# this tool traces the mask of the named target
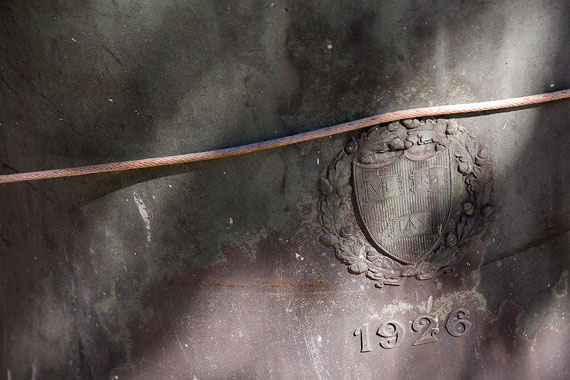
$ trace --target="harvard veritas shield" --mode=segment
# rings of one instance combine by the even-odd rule
[[[385,254],[405,264],[414,264],[421,260],[440,239],[442,232],[450,217],[452,186],[449,148],[426,156],[413,156],[406,152],[401,152],[393,159],[387,162],[374,164],[364,164],[353,160],[353,177],[358,209],[363,223],[371,239]]]

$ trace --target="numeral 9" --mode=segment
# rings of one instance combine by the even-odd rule
[[[380,342],[380,346],[386,349],[390,349],[395,347],[403,338],[404,334],[404,330],[400,324],[394,321],[392,321],[382,325],[378,330],[376,334],[383,338]]]

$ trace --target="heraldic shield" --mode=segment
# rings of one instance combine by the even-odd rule
[[[353,160],[353,177],[356,200],[363,225],[372,241],[387,255],[405,264],[415,264],[422,260],[438,242],[450,218],[451,211],[452,183],[450,164],[451,160],[449,148],[426,156],[415,156],[405,152],[400,152],[392,159],[384,163],[364,164],[357,160]]]
[[[488,151],[476,138],[454,120],[444,119],[409,119],[373,127],[349,138],[318,181],[320,221],[324,232],[320,239],[323,245],[334,248],[335,256],[346,265],[349,273],[357,275],[363,274],[379,288],[388,285],[400,285],[404,278],[414,277],[418,280],[424,280],[451,273],[454,265],[460,258],[467,240],[481,233],[493,212],[493,179]]]

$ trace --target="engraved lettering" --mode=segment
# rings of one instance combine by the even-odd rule
[[[413,179],[412,184],[413,190],[417,193],[429,192],[435,190],[442,188],[446,186],[445,179],[445,168],[440,166],[435,166],[437,167],[432,167],[418,170],[414,170],[412,176]]]
[[[393,198],[399,196],[399,186],[397,176],[388,176],[382,178],[382,181],[384,189],[384,194],[386,199]]]
[[[410,214],[410,225],[411,225],[413,230],[417,230],[426,223],[422,222],[420,218],[416,215],[412,214],[411,216]]]
[[[358,336],[360,335],[361,344],[361,348],[360,353],[366,352],[370,352],[369,337],[368,328],[368,324],[366,324],[361,327],[356,329],[354,332],[354,336]]]
[[[437,315],[435,319],[428,315],[423,315],[425,316],[421,316],[414,321],[412,325],[412,329],[417,332],[420,332],[420,336],[413,344],[413,346],[436,342],[439,340],[434,336],[439,333],[439,327],[431,327],[433,326],[437,326]]]
[[[395,347],[403,338],[404,334],[404,330],[400,324],[394,321],[390,321],[378,328],[377,335],[383,338],[380,342],[380,346],[386,349],[391,349]]]
[[[420,181],[422,186],[429,186],[430,182],[429,177],[429,173],[425,171],[422,171],[420,177]]]
[[[430,186],[430,190],[435,190],[440,188],[445,187],[445,168],[441,167],[433,167],[429,169]]]
[[[369,186],[373,191],[375,194],[381,197],[381,187],[380,183],[376,183],[376,187],[374,187],[375,183],[373,182],[369,182]]]
[[[374,127],[350,138],[319,179],[318,186],[320,194],[318,208],[324,233],[320,240],[324,245],[334,248],[338,259],[351,267],[349,273],[366,276],[379,288],[389,285],[400,286],[404,278],[429,279],[446,272],[456,259],[458,249],[489,220],[488,216],[492,214],[493,177],[490,168],[489,152],[464,128],[459,126],[455,120],[435,119],[401,121]],[[364,254],[374,260],[361,260]],[[362,243],[369,244],[363,253]],[[345,212],[351,208],[356,212]]]
[[[401,216],[402,217],[391,218],[392,232],[393,239],[399,239],[418,235],[431,233],[431,227],[429,223],[429,213],[418,213]]]
[[[364,180],[362,188],[364,189],[365,199],[366,201],[371,202],[383,201],[387,199],[398,197],[400,194],[400,185],[397,175],[381,176],[376,172]]]
[[[446,324],[446,328],[449,333],[450,334],[455,337],[459,337],[465,334],[472,326],[472,322],[468,320],[470,317],[470,312],[466,309],[462,308],[452,312],[449,316]]]
[[[421,334],[412,345],[414,346],[436,342],[439,340],[434,336],[439,333],[438,323],[439,321],[439,316],[422,315],[412,322],[411,330]],[[399,322],[395,321],[390,321],[380,325],[376,333],[380,338],[379,344],[382,348],[391,349],[399,345],[404,338],[405,330]],[[469,321],[470,313],[466,308],[460,308],[450,313],[446,323],[446,329],[453,337],[462,337],[472,326],[472,322]],[[370,352],[371,348],[369,340],[369,325],[365,324],[354,331],[354,336],[360,336],[361,348],[360,352]]]
[[[413,170],[413,188],[416,193],[426,192],[430,190],[429,169],[422,169],[420,170]]]

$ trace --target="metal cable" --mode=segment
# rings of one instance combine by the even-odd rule
[[[466,104],[440,106],[412,109],[386,113],[361,119],[291,136],[229,148],[181,155],[144,159],[78,167],[4,175],[0,175],[0,184],[6,183],[85,175],[90,174],[179,164],[233,156],[270,149],[343,133],[371,126],[400,120],[442,115],[470,113],[518,107],[570,98],[570,89],[560,91],[523,97],[491,101]]]

